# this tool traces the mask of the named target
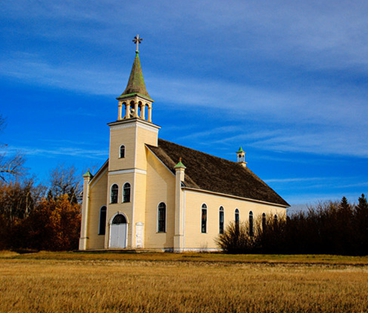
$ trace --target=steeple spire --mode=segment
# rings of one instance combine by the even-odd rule
[[[134,60],[131,71],[126,88],[121,95],[117,97],[118,103],[118,120],[128,119],[133,118],[138,118],[152,122],[152,106],[153,100],[147,91],[142,71],[139,55],[139,44],[144,40],[137,35],[132,39],[136,46],[136,51]],[[147,113],[148,117],[145,117],[145,110]]]
[[[136,95],[140,96],[151,101],[153,101],[147,91],[142,71],[139,55],[139,45],[143,39],[136,35],[133,40],[136,45],[136,53],[127,85],[125,91],[116,99],[122,99]]]

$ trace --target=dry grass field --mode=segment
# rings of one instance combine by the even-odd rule
[[[368,312],[368,287],[367,258],[316,255],[312,256],[249,255],[142,253],[88,253],[72,252],[58,253],[44,252],[28,254],[19,254],[11,252],[0,252],[0,312],[346,312]]]

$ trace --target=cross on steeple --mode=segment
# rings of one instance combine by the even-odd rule
[[[136,51],[138,54],[139,50],[139,44],[142,42],[143,38],[140,38],[138,34],[134,37],[133,41],[136,45]]]

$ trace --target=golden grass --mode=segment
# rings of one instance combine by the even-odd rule
[[[368,312],[367,258],[324,256],[297,256],[198,254],[154,254],[148,253],[132,254],[110,253],[51,253],[23,254],[19,255],[0,253],[0,312]]]

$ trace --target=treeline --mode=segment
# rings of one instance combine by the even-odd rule
[[[0,180],[0,250],[8,249],[15,250],[73,250],[78,248],[81,216],[79,200],[80,188],[79,178],[75,174],[76,170],[72,167],[68,169],[63,167],[59,167],[50,173],[50,186],[36,185],[33,179],[14,177],[12,181]]]
[[[78,198],[80,194],[80,177],[76,175],[76,171],[74,167],[67,168],[60,166],[51,172],[48,186],[36,184],[34,179],[27,178],[27,170],[24,166],[25,160],[21,153],[17,153],[13,156],[7,156],[6,151],[7,145],[0,142],[0,250],[8,249],[19,250],[25,249],[42,250],[72,250],[78,248],[81,215],[80,214],[80,206]],[[0,133],[5,128],[6,120],[0,113]]]
[[[366,197],[363,193],[358,200],[358,204],[349,204],[344,196],[340,202],[331,202],[321,203],[304,211],[292,214],[284,219],[277,219],[273,216],[261,217],[254,223],[253,234],[250,234],[250,230],[248,222],[237,223],[239,224],[232,223],[227,227],[223,234],[219,235],[217,242],[220,248],[227,253],[260,253],[283,254],[327,254],[350,255],[368,255],[368,205]]]

